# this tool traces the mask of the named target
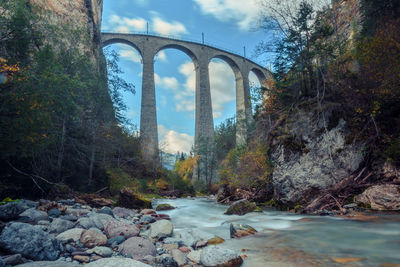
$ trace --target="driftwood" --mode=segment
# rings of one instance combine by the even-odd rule
[[[363,168],[357,175],[352,175],[344,179],[332,187],[326,190],[318,197],[311,202],[303,211],[303,213],[310,213],[321,210],[325,209],[332,210],[339,210],[342,214],[344,211],[343,206],[348,198],[355,195],[360,193],[367,188],[373,184],[368,183],[368,179],[370,179],[373,173],[371,172],[367,173],[364,177],[363,175],[367,168]]]

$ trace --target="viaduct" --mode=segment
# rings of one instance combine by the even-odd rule
[[[234,72],[236,83],[236,114],[237,122],[236,145],[246,144],[248,125],[252,119],[252,111],[250,97],[249,74],[253,70],[262,85],[265,83],[266,79],[271,79],[271,75],[269,71],[263,67],[244,57],[205,44],[152,35],[142,34],[102,33],[101,38],[103,47],[113,44],[120,43],[128,45],[136,49],[140,54],[142,58],[143,68],[143,77],[141,103],[140,134],[143,153],[146,160],[154,162],[159,162],[158,139],[154,71],[154,59],[156,54],[164,49],[171,48],[179,50],[188,55],[192,60],[195,66],[196,75],[195,112],[195,147],[202,145],[203,140],[214,140],[214,128],[209,73],[209,63],[214,58],[218,58],[227,62]]]

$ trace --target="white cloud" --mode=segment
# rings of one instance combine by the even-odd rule
[[[162,87],[166,89],[170,89],[174,91],[178,90],[179,88],[179,84],[178,80],[174,77],[161,77],[157,74],[154,75],[155,83],[156,85]]]
[[[184,133],[179,133],[175,131],[167,129],[167,128],[162,125],[158,125],[158,131],[160,139],[161,149],[168,153],[175,154],[176,152],[180,152],[189,153],[193,144],[194,140],[194,137]]]
[[[224,109],[224,105],[236,100],[236,91],[235,78],[232,70],[228,64],[224,62],[220,61],[212,61],[209,66],[211,92],[212,100],[213,114],[214,118],[220,118]]]
[[[115,15],[111,15],[107,22],[103,24],[106,31],[107,30],[120,33],[126,33],[138,31],[145,31],[147,27],[147,22],[145,19],[138,17],[140,18],[135,18],[121,17],[117,15],[113,14]]]
[[[200,7],[203,13],[212,15],[219,20],[225,22],[234,21],[238,26],[241,30],[248,30],[255,25],[258,20],[259,16],[259,0],[246,0],[245,2],[236,0],[194,0]]]
[[[131,49],[128,49],[122,48],[122,50],[120,50],[119,54],[121,58],[131,61],[135,63],[141,63],[141,57],[139,53],[135,50]]]
[[[159,17],[154,17],[152,21],[152,30],[156,33],[164,35],[174,35],[179,36],[179,35],[187,33],[187,30],[185,26],[181,23],[177,21],[168,22]]]

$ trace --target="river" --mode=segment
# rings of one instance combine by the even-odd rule
[[[250,213],[243,216],[229,215],[223,215],[228,207],[206,198],[197,198],[193,199],[156,199],[154,204],[168,203],[177,209],[161,212],[170,215],[175,231],[187,228],[196,228],[219,236],[227,241],[220,245],[234,250],[245,257],[242,267],[287,266],[344,266],[376,266],[389,267],[400,266],[400,215],[376,214],[363,221],[351,220],[338,217],[325,217],[302,215],[272,210],[265,210],[261,213]],[[231,222],[247,224],[259,231],[256,235],[237,239],[231,239],[229,228]]]

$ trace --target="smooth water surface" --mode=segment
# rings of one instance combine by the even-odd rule
[[[266,210],[262,213],[250,213],[243,216],[223,215],[228,207],[204,198],[194,199],[161,199],[154,201],[155,205],[165,203],[173,205],[177,209],[161,212],[170,215],[176,231],[186,228],[197,228],[224,238],[226,242],[218,246],[226,247],[236,250],[240,255],[244,255],[245,259],[243,266],[249,267],[278,266],[341,266],[345,263],[349,266],[380,266],[385,267],[400,266],[400,242],[400,215],[375,215],[372,220],[362,221],[349,220],[336,217],[326,217],[299,215],[283,212]],[[231,222],[248,224],[258,231],[257,235],[236,239],[230,239],[229,227]]]

